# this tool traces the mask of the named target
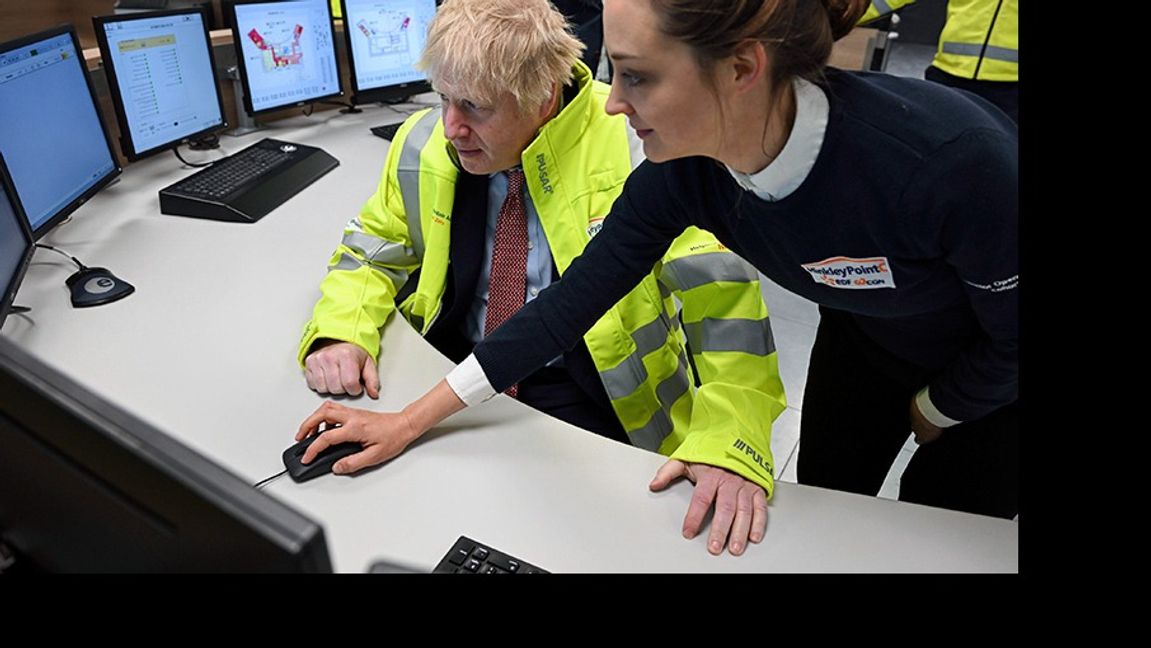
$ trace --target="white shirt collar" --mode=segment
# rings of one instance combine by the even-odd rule
[[[803,79],[796,78],[794,84],[796,100],[796,113],[793,128],[785,145],[776,158],[763,169],[753,174],[746,174],[727,167],[729,172],[743,189],[754,192],[761,199],[772,202],[785,198],[800,186],[814,165],[822,144],[828,123],[829,107],[826,95],[821,88]]]

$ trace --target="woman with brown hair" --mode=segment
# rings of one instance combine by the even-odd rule
[[[446,416],[498,393],[576,342],[592,323],[635,284],[687,226],[704,228],[778,284],[820,305],[821,318],[804,397],[798,472],[800,483],[875,494],[910,431],[921,445],[902,478],[901,500],[1007,517],[1018,513],[1018,151],[1016,126],[979,97],[919,80],[839,70],[825,66],[834,40],[848,33],[868,5],[865,0],[608,0],[605,4],[605,39],[615,74],[607,111],[624,114],[643,139],[647,161],[633,173],[600,232],[564,276],[495,332],[428,394],[396,414],[364,412],[327,403],[301,425],[299,439],[316,431],[322,421],[344,425],[312,444],[311,456],[333,442],[360,441],[366,449],[337,463],[337,472],[349,472],[389,459]],[[683,529],[685,537],[694,538],[714,505],[707,549],[738,554],[763,538],[771,486],[720,467],[669,460],[649,486],[655,491],[684,476],[696,484]],[[771,455],[737,442],[730,454],[771,467]],[[770,426],[770,421],[745,420],[747,428]]]

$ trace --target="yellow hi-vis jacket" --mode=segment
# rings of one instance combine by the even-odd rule
[[[949,0],[946,22],[941,33],[933,65],[951,75],[967,79],[986,81],[1018,81],[1018,0]],[[916,1],[912,0],[874,0],[868,10],[860,20],[859,24],[870,22]]]
[[[770,447],[770,425],[786,406],[767,310],[761,295],[757,271],[706,232],[693,228],[679,237],[651,273],[583,336],[614,410],[634,445],[683,460],[724,467],[764,487],[770,497],[773,487],[773,465]],[[400,313],[424,335],[440,313],[449,273],[450,227],[459,171],[451,144],[445,139],[439,108],[416,113],[401,126],[391,144],[378,189],[344,231],[343,241],[334,253],[310,322],[306,325],[299,349],[300,365],[317,339],[327,338],[356,343],[376,358],[380,347],[380,330],[396,307],[394,298],[418,267],[418,285],[398,306]],[[633,167],[641,161],[623,116],[607,116],[603,107],[610,87],[592,80],[590,71],[580,62],[575,67],[579,94],[545,125],[521,155],[525,181],[561,276],[598,230]],[[695,364],[689,363],[685,341]]]

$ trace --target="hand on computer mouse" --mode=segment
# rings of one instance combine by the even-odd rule
[[[332,340],[325,340],[315,344],[314,349],[305,359],[305,373],[308,387],[319,393],[324,394],[359,396],[364,390],[371,399],[379,399],[380,381],[376,363],[363,348],[355,344]]]
[[[308,447],[301,460],[306,465],[329,446],[347,442],[359,442],[364,450],[343,458],[334,464],[332,471],[338,474],[350,473],[382,462],[397,456],[425,430],[418,430],[413,426],[405,413],[382,413],[353,408],[327,401],[302,423],[295,437],[298,442],[318,432],[321,424],[327,423],[328,429]]]

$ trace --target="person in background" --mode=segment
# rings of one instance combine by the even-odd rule
[[[545,0],[447,0],[435,16],[421,61],[443,106],[414,114],[401,126],[390,146],[379,186],[345,230],[300,345],[299,356],[309,386],[320,393],[378,396],[380,329],[396,309],[438,349],[458,363],[515,312],[564,275],[601,228],[630,171],[642,160],[641,143],[622,116],[609,116],[604,109],[610,87],[593,80],[563,17]],[[746,490],[747,502],[764,515],[774,471],[770,449],[770,424],[786,407],[768,315],[756,270],[699,228],[687,228],[660,256],[646,260],[647,270],[574,340],[502,391],[546,413],[609,438],[667,455]],[[324,434],[350,434],[376,415],[328,402],[325,415],[342,420],[344,427]],[[387,458],[368,441],[364,451],[339,462],[336,472],[351,472]]]
[[[947,16],[932,64],[925,70],[924,77],[928,80],[974,93],[993,103],[1018,123],[1019,48],[1018,43],[1018,0],[948,0]],[[873,0],[859,23],[864,25],[883,18],[917,0]]]
[[[574,27],[574,35],[586,46],[581,58],[595,76],[599,69],[603,44],[602,0],[552,0],[553,5],[562,13]]]

